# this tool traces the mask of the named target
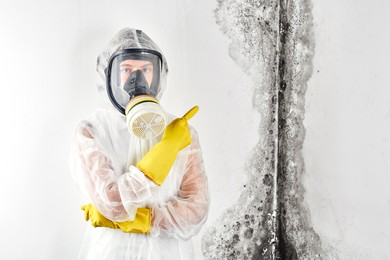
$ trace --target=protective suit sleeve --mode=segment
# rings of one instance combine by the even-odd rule
[[[73,158],[76,169],[73,170],[73,177],[79,184],[91,201],[101,214],[110,220],[118,222],[129,221],[134,220],[137,209],[141,207],[147,202],[153,200],[153,190],[158,187],[140,171],[135,167],[130,167],[129,172],[122,174],[116,173],[113,169],[112,163],[107,153],[100,148],[95,138],[91,124],[86,121],[82,121],[79,125],[76,131],[73,150]]]
[[[171,197],[166,203],[160,203],[156,206],[152,208],[152,217],[151,232],[152,236],[164,236],[187,239],[197,234],[207,219],[210,202],[209,195],[208,181],[205,172],[198,136],[195,130],[192,128],[192,141],[185,169],[179,190],[176,196]]]

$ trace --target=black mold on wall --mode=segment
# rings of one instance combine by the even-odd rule
[[[302,148],[305,132],[303,124],[305,95],[308,81],[312,73],[312,60],[314,53],[314,42],[312,26],[311,2],[307,0],[219,0],[215,13],[216,21],[225,35],[230,38],[229,55],[237,64],[253,81],[253,107],[260,113],[261,121],[259,128],[259,141],[254,147],[246,166],[248,179],[242,190],[239,200],[216,221],[211,229],[207,230],[202,239],[202,252],[207,259],[235,259],[288,260],[303,259],[307,260],[324,259],[338,259],[331,249],[325,245],[311,226],[309,213],[304,204],[304,189],[303,185],[304,167]]]

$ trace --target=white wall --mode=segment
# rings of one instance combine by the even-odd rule
[[[388,80],[390,68],[389,57],[390,33],[386,25],[389,21],[390,3],[386,1],[375,0],[370,2],[349,0],[343,1],[315,1],[313,13],[315,22],[316,52],[314,59],[314,71],[306,95],[306,117],[304,123],[307,129],[304,150],[307,173],[306,185],[307,189],[306,199],[310,206],[314,228],[339,251],[340,259],[390,259],[390,175],[390,90]]]

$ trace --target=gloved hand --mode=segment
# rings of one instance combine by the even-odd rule
[[[92,204],[88,204],[81,207],[84,212],[85,219],[86,221],[90,220],[92,225],[96,228],[97,227],[105,227],[115,229],[120,229],[124,232],[131,233],[150,233],[151,217],[151,209],[147,208],[138,208],[136,214],[134,221],[116,222],[112,221],[106,218],[98,212],[98,211]]]
[[[178,152],[192,142],[190,130],[189,130],[187,121],[195,115],[199,109],[199,107],[195,106],[186,113],[183,117],[173,120],[166,128],[161,141],[152,147],[136,166],[139,169],[159,186],[163,183],[177,157]]]

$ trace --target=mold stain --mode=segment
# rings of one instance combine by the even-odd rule
[[[339,259],[332,249],[325,244],[311,226],[309,213],[304,204],[304,189],[303,185],[304,167],[302,148],[305,132],[303,125],[305,94],[308,81],[312,73],[312,60],[314,53],[314,39],[312,25],[311,2],[307,0],[219,0],[215,13],[216,21],[222,31],[231,41],[228,54],[253,81],[253,93],[252,104],[261,117],[259,129],[260,140],[254,147],[246,166],[247,182],[243,187],[239,200],[218,219],[202,238],[202,251],[205,259],[257,259],[261,260],[330,259]]]

